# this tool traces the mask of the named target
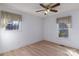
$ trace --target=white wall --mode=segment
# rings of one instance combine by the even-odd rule
[[[45,27],[44,28],[45,31],[44,31],[44,38],[45,38],[45,40],[51,41],[51,42],[55,42],[55,43],[62,44],[62,45],[70,46],[70,47],[77,48],[79,49],[79,11],[75,10],[75,11],[64,12],[64,13],[61,13],[57,15],[53,15],[46,18],[44,25]],[[56,19],[57,17],[63,17],[63,16],[72,16],[72,28],[69,30],[69,37],[68,38],[60,38],[58,37],[58,29],[57,29]],[[76,11],[76,12],[75,11]]]
[[[0,28],[0,53],[15,49],[20,47],[24,47],[23,46],[31,44],[42,40],[43,37],[41,36],[43,36],[42,29],[43,31],[42,26],[43,22],[42,24],[42,19],[34,16],[32,15],[27,14],[14,10],[12,10],[8,8],[4,7],[0,7],[0,10],[5,10],[15,13],[21,14],[22,16],[22,26],[20,27],[23,27],[19,30],[18,30],[14,31],[16,30],[12,31],[4,30]]]

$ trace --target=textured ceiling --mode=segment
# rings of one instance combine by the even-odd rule
[[[44,14],[44,12],[38,12],[40,13],[34,12],[41,9],[44,9],[38,4],[40,3],[2,3],[4,4],[0,4],[1,5],[3,5],[12,9],[12,8],[19,11],[26,13],[27,13],[38,16],[42,17],[46,16]],[[59,11],[57,13],[51,12],[48,13],[48,15],[52,15],[60,13],[69,11],[77,9],[79,9],[79,3],[61,3],[59,7],[55,8]]]

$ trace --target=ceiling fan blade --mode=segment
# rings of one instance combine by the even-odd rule
[[[45,8],[47,7],[42,4],[39,5],[42,6],[44,8]]]
[[[37,10],[39,11],[35,11],[38,12],[45,11],[43,10]]]
[[[56,10],[49,10],[52,12],[59,12]]]
[[[52,8],[56,7],[60,5],[60,3],[58,3],[52,6],[50,7]]]

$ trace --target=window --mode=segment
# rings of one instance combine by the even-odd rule
[[[7,30],[18,30],[21,22],[22,20],[22,16],[17,14],[4,11],[0,11],[1,15],[0,16],[1,16],[0,25],[1,27],[6,29]]]
[[[69,37],[69,28],[71,28],[71,16],[65,16],[67,17],[63,17],[57,18],[58,31],[58,36],[60,37],[64,37],[65,38]]]

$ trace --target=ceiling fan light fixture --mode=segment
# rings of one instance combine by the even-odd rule
[[[48,10],[47,8],[47,12],[50,12],[49,8]]]
[[[45,13],[44,11],[45,15],[47,15],[48,11],[49,13],[50,11],[48,8],[46,11],[45,9]]]
[[[47,10],[43,13],[45,13],[45,15],[49,12]]]

